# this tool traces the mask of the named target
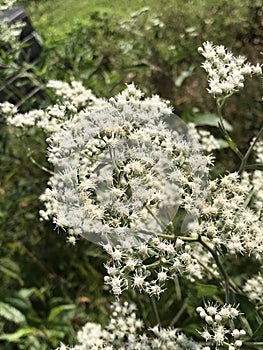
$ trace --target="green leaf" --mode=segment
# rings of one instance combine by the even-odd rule
[[[263,321],[261,324],[256,330],[252,337],[253,340],[258,341],[262,341],[263,339]]]
[[[191,76],[196,66],[192,65],[189,68],[189,69],[182,71],[182,72],[177,78],[175,81],[175,86],[177,87],[181,87],[183,83],[187,78]]]
[[[18,290],[20,291],[16,294],[23,299],[27,299],[33,295],[31,294],[34,294],[36,289],[34,288],[24,288],[20,290]]]
[[[187,297],[187,312],[192,316],[195,312],[197,306],[199,306],[203,299],[208,297],[212,298],[217,301],[221,300],[220,299],[219,297],[220,287],[215,285],[209,284],[202,284],[198,283],[200,284],[196,284],[194,288],[189,289]]]
[[[260,324],[260,320],[254,304],[250,302],[246,296],[240,294],[236,294],[235,297],[236,301],[239,305],[239,310],[243,313],[246,320],[251,328],[252,332],[256,332],[256,331],[261,323]]]
[[[197,296],[201,298],[203,297],[207,297],[209,296],[214,297],[219,291],[219,290],[218,286],[205,284],[197,284],[196,287],[197,292]]]
[[[6,303],[21,311],[23,314],[28,316],[28,312],[33,311],[31,302],[29,298],[34,293],[35,289],[36,288],[31,288],[29,289],[21,289],[20,291],[13,293],[4,293],[2,296],[0,293],[0,299]]]
[[[56,307],[52,309],[48,317],[48,321],[54,321],[61,313],[65,311],[69,311],[75,309],[76,307],[76,305],[72,304],[68,304],[64,305],[61,305]]]
[[[199,114],[194,114],[194,115],[191,119],[192,122],[198,126],[206,126],[204,125],[218,127],[219,121],[220,121],[218,116],[217,115],[212,113],[207,113],[201,114],[197,113]],[[223,118],[223,122],[226,130],[228,131],[232,131],[233,129],[232,125],[224,119]]]
[[[15,333],[10,334],[6,334],[0,335],[0,340],[5,340],[11,342],[18,342],[19,339],[26,336],[33,334],[35,334],[39,331],[38,330],[34,328],[30,328],[26,327],[28,328],[22,328],[18,329]]]
[[[18,265],[13,261],[10,259],[6,257],[2,258],[0,258],[0,273],[2,273],[7,276],[14,279],[18,280],[21,285],[23,284],[23,282],[20,276],[20,269]]]
[[[25,316],[17,309],[8,303],[0,302],[0,316],[1,316],[7,320],[12,321],[16,323],[21,323],[26,321]]]

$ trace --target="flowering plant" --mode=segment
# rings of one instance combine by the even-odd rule
[[[19,71],[20,65],[18,62],[21,51],[23,46],[20,41],[20,36],[25,23],[19,21],[12,23],[8,18],[4,16],[6,10],[10,10],[16,1],[17,0],[0,0],[0,14],[1,18],[0,25],[0,63],[1,67],[0,78],[1,85],[6,84],[6,80],[10,79],[11,75],[16,73]]]
[[[58,104],[43,111],[31,111],[25,115],[17,114],[13,107],[5,102],[0,108],[7,113],[7,123],[19,126],[39,126],[48,133],[48,158],[55,168],[47,189],[41,198],[46,208],[40,214],[45,219],[52,217],[55,224],[67,230],[69,242],[74,243],[81,237],[100,244],[110,257],[106,265],[105,286],[111,290],[118,301],[113,305],[109,324],[103,329],[99,324],[87,323],[78,334],[79,345],[73,346],[74,350],[103,349],[204,349],[259,349],[263,345],[262,284],[261,272],[263,251],[262,198],[262,128],[252,141],[245,155],[240,151],[225,128],[222,111],[226,99],[243,87],[245,75],[262,74],[260,66],[246,63],[243,57],[236,57],[222,46],[215,46],[207,41],[199,51],[206,59],[203,67],[208,73],[209,92],[216,100],[219,117],[219,127],[227,143],[240,159],[240,167],[238,171],[215,178],[211,177],[210,170],[213,165],[213,157],[206,152],[200,136],[193,126],[188,126],[175,116],[167,101],[163,101],[157,96],[144,98],[143,93],[132,84],[119,94],[107,101],[96,97],[79,83],[66,84],[54,81],[49,84],[57,91],[59,99]],[[134,304],[122,301],[129,295],[150,298],[157,325],[150,325],[146,316],[143,320],[136,317]],[[165,294],[170,292],[170,305],[179,304],[169,320],[157,307]],[[241,278],[235,275],[235,265],[246,260],[257,266],[256,275],[250,276],[245,270]],[[252,164],[248,163],[253,152],[256,162]],[[67,349],[62,343],[59,350]]]

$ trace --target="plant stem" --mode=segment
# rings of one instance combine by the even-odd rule
[[[180,318],[181,316],[184,312],[187,307],[187,303],[186,300],[184,300],[182,305],[178,312],[177,313],[172,320],[169,326],[169,327],[173,327],[177,322]]]
[[[259,170],[263,171],[263,163],[254,163],[256,164],[251,164],[245,165],[244,169],[245,168],[246,169]]]
[[[54,174],[54,172],[45,167],[41,165],[30,155],[29,158],[30,159],[32,163],[45,172],[53,176]]]
[[[28,156],[32,163],[38,167],[45,172],[51,175],[54,175],[54,172],[47,168],[41,165],[34,159],[32,155],[34,152],[29,148],[28,147],[28,152],[29,152],[27,156]]]
[[[167,234],[163,234],[161,233],[156,235],[158,235],[158,237],[174,240],[176,239],[180,239],[184,241],[185,242],[197,242],[198,240],[198,238],[194,237],[180,236],[176,236]]]
[[[150,298],[153,311],[155,315],[156,320],[159,326],[160,325],[161,327],[161,322],[158,310],[156,303],[155,297],[152,297]]]
[[[172,235],[159,233],[158,235],[157,233],[157,236],[165,239],[171,239],[171,240],[176,238],[174,237],[176,236]]]
[[[263,127],[262,127],[253,142],[250,146],[242,160],[238,173],[241,175],[244,170],[246,167],[248,159],[255,145],[258,141],[263,133]]]
[[[165,229],[166,227],[152,211],[148,206],[145,206],[145,207],[150,214],[152,216],[162,229]],[[170,238],[172,237],[167,237]]]
[[[222,108],[224,104],[225,100],[226,99],[221,100],[217,99],[216,102],[217,108],[217,112],[220,120],[219,123],[219,127],[223,134],[223,135],[229,146],[239,158],[243,161],[244,157],[242,153],[239,150],[236,144],[232,139],[226,129],[224,125],[222,113]]]
[[[202,240],[201,236],[200,235],[198,241],[210,252],[213,257],[220,272],[222,276],[224,281],[225,295],[225,302],[226,304],[230,304],[230,286],[229,277],[221,262],[220,261],[219,257],[216,251],[212,249],[209,245]]]
[[[199,237],[193,237],[181,236],[176,237],[186,242],[195,242],[199,241]]]
[[[176,276],[174,279],[175,289],[177,301],[181,301],[182,300],[182,296],[180,284],[178,277]]]

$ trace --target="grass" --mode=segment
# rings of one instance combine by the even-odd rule
[[[49,0],[45,1],[37,0],[18,0],[25,8],[38,33],[43,36],[53,36],[55,40],[56,37],[62,35],[65,31],[70,32],[73,24],[79,21],[85,21],[92,12],[109,13],[112,18],[121,19],[128,19],[132,13],[140,10],[144,7],[149,7],[149,15],[160,15],[164,13],[169,13],[174,14],[174,28],[178,27],[176,22],[185,16],[186,12],[193,21],[206,17],[208,21],[215,11],[216,7],[223,11],[227,10],[228,21],[232,21],[236,22],[241,10],[250,7],[261,6],[261,0],[243,0],[241,5],[239,0],[232,0],[231,4],[229,9],[229,2],[224,0],[135,0],[131,1],[127,0],[80,0],[76,1],[72,0]],[[232,9],[238,9],[238,15]]]
[[[60,0],[54,1],[50,0],[45,2],[37,1],[22,1],[25,7],[30,16],[35,27],[41,31],[49,29],[59,31],[66,30],[73,23],[78,20],[85,20],[89,14],[96,11],[109,13],[113,16],[120,18],[128,18],[131,12],[136,11],[146,6],[155,8],[159,1],[143,0],[126,1],[120,0],[115,0],[111,1],[105,0],[87,0],[89,1],[82,0],[78,1],[66,0]]]
[[[64,29],[74,21],[84,19],[91,13],[95,11],[110,13],[113,17],[124,18],[128,18],[132,12],[137,11],[144,7],[149,7],[152,14],[160,14],[164,9],[171,8],[179,13],[184,13],[188,12],[190,15],[195,13],[197,14],[207,9],[223,3],[222,0],[215,0],[211,2],[210,0],[152,0],[135,0],[131,1],[127,0],[80,0],[76,1],[72,0],[58,0],[54,1],[50,0],[44,1],[39,1],[21,0],[20,2],[24,5],[32,20],[35,26],[40,29],[44,28],[47,30],[53,27],[59,30]],[[245,0],[241,3],[244,6],[251,4],[249,0]],[[255,0],[254,6],[258,5],[258,0]],[[234,0],[234,2],[238,2],[238,0]]]

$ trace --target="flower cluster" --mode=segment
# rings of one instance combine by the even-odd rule
[[[118,303],[113,304],[111,319],[105,329],[102,329],[101,325],[94,323],[88,323],[79,331],[77,336],[79,344],[71,348],[69,348],[62,344],[57,350],[64,350],[68,349],[77,350],[155,350],[210,350],[208,346],[203,347],[178,330],[171,328],[161,328],[157,326],[149,329],[148,332],[142,320],[138,318],[135,313],[136,309],[135,305],[124,302],[123,306]]]
[[[209,279],[209,276],[219,276],[217,268],[213,262],[212,255],[203,246],[208,246],[210,250],[222,251],[223,245],[229,254],[239,254],[254,255],[258,260],[262,259],[263,247],[263,240],[262,223],[257,214],[245,207],[246,195],[244,186],[240,183],[236,173],[231,173],[218,180],[209,181],[206,201],[202,208],[198,220],[188,223],[184,236],[176,237],[176,228],[171,225],[170,238],[166,240],[160,237],[156,237],[135,247],[124,247],[118,246],[114,248],[109,244],[104,245],[104,248],[111,258],[106,265],[108,276],[105,277],[105,283],[111,286],[113,294],[118,297],[127,288],[159,297],[164,290],[168,281],[182,275],[191,280]],[[182,240],[190,241],[188,243]]]
[[[248,297],[251,301],[256,302],[263,305],[263,278],[261,274],[258,274],[258,275],[252,278],[248,279],[243,287],[243,292],[245,292]]]
[[[87,323],[78,334],[79,345],[73,346],[73,350],[151,350],[208,350],[221,347],[236,350],[242,347],[246,332],[242,329],[237,329],[234,322],[239,315],[238,308],[228,304],[227,297],[230,291],[234,292],[239,288],[229,279],[219,256],[220,253],[252,256],[262,262],[263,250],[262,200],[263,199],[262,174],[258,169],[250,173],[244,171],[240,180],[238,173],[230,173],[214,180],[209,179],[209,167],[213,162],[212,157],[204,154],[220,147],[220,143],[207,131],[197,130],[193,124],[187,126],[174,114],[168,102],[156,96],[144,98],[143,93],[132,84],[127,86],[124,91],[108,100],[98,99],[79,82],[66,83],[51,80],[47,86],[54,89],[58,98],[57,103],[44,110],[34,110],[22,115],[8,102],[0,104],[0,111],[5,114],[9,125],[43,128],[48,136],[48,160],[54,167],[54,172],[49,181],[47,190],[40,196],[46,208],[40,212],[43,219],[52,218],[57,226],[67,230],[69,242],[75,244],[78,235],[100,244],[109,255],[109,259],[105,266],[107,274],[103,280],[118,300],[125,289],[131,288],[136,292],[159,298],[172,280],[187,279],[193,283],[201,280],[205,283],[212,278],[220,281],[225,288],[226,305],[199,306],[196,310],[207,326],[200,334],[209,345],[204,347],[188,338],[176,329],[165,329],[158,325],[147,330],[142,320],[138,319],[133,305],[114,303],[110,321],[106,328],[94,323]],[[208,72],[209,92],[215,97],[223,99],[243,87],[245,76],[262,73],[261,67],[245,63],[245,57],[236,57],[223,47],[207,42],[199,50],[207,60],[202,67]],[[262,288],[262,275],[247,280],[243,287],[243,292],[256,303],[263,303]],[[259,140],[255,146],[257,164],[263,164],[263,143]],[[66,350],[66,346],[62,344],[59,349]]]
[[[234,328],[234,322],[233,320],[237,318],[239,314],[239,312],[237,308],[229,304],[221,306],[222,305],[209,305],[204,308],[199,305],[196,310],[200,317],[204,320],[206,324],[206,328],[200,333],[205,340],[207,342],[212,345],[215,343],[216,347],[224,345],[228,345],[228,350],[234,350],[238,349],[242,346],[243,342],[242,340],[246,334],[246,331],[242,329],[238,329]]]
[[[263,212],[263,174],[262,170],[259,170],[255,169],[255,170],[248,172],[249,171],[244,171],[242,175],[242,183],[244,183],[247,187],[251,188],[251,206],[262,220]],[[253,149],[253,150],[255,154],[255,158],[256,164],[262,165],[263,163],[263,140],[259,140],[255,145]],[[254,141],[253,139],[252,142]]]
[[[54,217],[57,226],[71,227],[69,240],[74,243],[76,235],[82,234],[87,226],[91,232],[99,232],[103,235],[127,236],[128,232],[145,238],[164,229],[169,222],[174,219],[179,207],[184,208],[186,215],[184,225],[198,215],[205,191],[208,168],[211,158],[202,156],[202,148],[193,125],[187,126],[177,117],[173,115],[168,103],[160,100],[158,96],[142,100],[142,92],[130,84],[124,92],[107,102],[97,98],[79,82],[66,83],[58,81],[50,81],[48,86],[53,89],[58,97],[56,104],[44,110],[34,110],[24,114],[16,113],[16,108],[7,102],[1,104],[0,109],[6,114],[8,124],[20,127],[28,127],[37,126],[49,134],[49,160],[55,167],[56,174],[50,178],[47,188],[40,198],[44,203],[46,209],[40,211],[41,218],[46,219]],[[97,235],[85,235],[92,240],[100,240]],[[65,193],[61,193],[62,183],[65,188]]]
[[[0,11],[5,11],[11,9],[16,2],[16,0],[1,0],[0,7]]]
[[[187,136],[187,128],[180,119],[173,115],[170,106],[157,96],[143,99],[142,92],[130,84],[126,90],[107,102],[103,101],[100,107],[82,110],[74,115],[74,122],[68,127],[64,127],[49,137],[49,160],[55,167],[55,174],[50,180],[51,188],[42,198],[48,201],[47,216],[56,208],[55,221],[58,226],[68,228],[71,236],[82,235],[93,242],[108,241],[114,244],[120,243],[130,245],[162,232],[174,218],[180,207],[185,213],[182,227],[199,215],[205,193],[210,157],[202,155],[199,144]],[[169,127],[171,123],[176,124],[174,128]]]
[[[237,173],[231,173],[220,178],[209,182],[207,193],[206,203],[203,207],[202,212],[199,218],[199,221],[190,226],[191,236],[200,236],[206,239],[208,243],[220,250],[223,245],[229,253],[236,254],[245,254],[249,255],[253,254],[257,259],[261,259],[263,255],[263,227],[262,222],[257,213],[248,208],[246,202],[249,194],[249,190],[244,184],[240,182],[239,177]]]
[[[17,21],[13,23],[11,21],[4,17],[2,17],[0,23],[0,46],[8,50],[9,58],[9,65],[12,51],[18,50],[21,48],[20,37],[22,29],[23,28],[25,24],[21,21]],[[10,10],[13,6],[15,4],[16,0],[1,0],[0,5],[0,15],[2,11]],[[2,51],[1,56],[5,55]],[[2,56],[1,59],[3,58]]]
[[[7,101],[6,101],[2,103],[0,103],[0,111],[5,117],[6,118],[12,118],[17,112],[17,108],[12,104]]]
[[[220,149],[223,140],[216,139],[208,130],[200,129],[198,129],[194,123],[188,123],[188,129],[192,139],[196,139],[196,142],[199,142],[204,152],[210,153],[215,150]]]
[[[168,281],[177,277],[183,275],[192,281],[202,279],[203,275],[202,267],[194,256],[191,246],[185,243],[178,237],[174,243],[158,238],[154,238],[148,242],[135,247],[128,248],[118,247],[113,248],[110,244],[104,245],[104,248],[111,258],[105,266],[108,274],[104,279],[106,285],[110,286],[113,293],[117,298],[126,288],[132,288],[138,292],[144,292],[151,296],[153,295],[159,297],[161,293],[165,290],[165,286]],[[198,258],[204,260],[208,266],[210,262],[207,258],[204,252],[198,251]],[[207,272],[204,274],[207,276]]]
[[[102,103],[102,100],[97,98],[90,89],[86,89],[81,82],[77,81],[71,81],[70,85],[69,83],[56,80],[50,80],[46,86],[54,90],[57,98],[61,101],[61,104],[70,105],[75,107],[75,111],[80,107],[85,107],[85,108],[93,106],[98,102]]]
[[[232,53],[223,46],[216,46],[209,42],[205,42],[202,47],[199,48],[199,52],[205,57],[206,61],[202,65],[202,66],[208,74],[208,81],[209,85],[208,92],[216,97],[223,97],[231,94],[243,88],[245,77],[255,74],[262,74],[262,68],[258,63],[256,66],[246,63],[246,58],[242,56],[235,57]]]
[[[57,104],[50,106],[45,110],[32,110],[26,113],[17,113],[16,107],[7,102],[0,104],[0,109],[3,113],[6,112],[6,119],[8,124],[18,127],[30,127],[35,126],[42,129],[49,134],[53,134],[60,131],[62,129],[64,130],[72,127],[77,122],[78,114],[78,110],[85,105],[85,109],[88,110],[95,109],[103,104],[103,100],[97,98],[89,89],[85,89],[83,85],[79,82],[73,81],[69,84],[64,82],[56,81],[50,81],[47,86],[54,89],[58,98]]]

